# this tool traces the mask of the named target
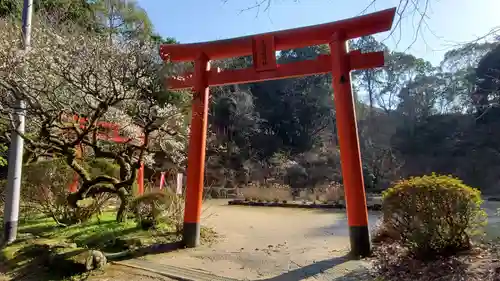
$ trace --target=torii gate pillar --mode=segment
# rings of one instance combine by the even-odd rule
[[[347,215],[350,233],[351,254],[355,257],[364,257],[369,255],[371,251],[368,224],[368,218],[356,121],[350,74],[352,70],[384,66],[384,56],[382,52],[364,53],[357,51],[348,52],[346,43],[350,39],[390,30],[397,9],[393,8],[374,13],[336,22],[245,37],[202,43],[161,45],[160,54],[163,60],[172,62],[195,61],[195,71],[180,77],[174,77],[167,80],[167,86],[173,89],[193,89],[192,115],[188,158],[186,199],[185,208],[183,237],[186,247],[196,247],[199,243],[204,174],[207,122],[209,102],[209,87],[242,83],[248,83],[326,73],[331,72],[333,77],[332,81],[336,111],[338,134],[340,149],[343,180],[345,192]],[[275,51],[311,46],[329,43],[331,54],[318,56],[317,60],[309,60],[277,65]],[[209,59],[221,59],[248,55],[253,55],[253,68],[233,70],[210,70]]]

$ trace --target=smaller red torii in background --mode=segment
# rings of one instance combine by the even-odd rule
[[[132,139],[120,136],[119,130],[120,128],[118,124],[107,122],[102,121],[98,121],[95,126],[99,128],[110,129],[111,131],[111,137],[109,133],[97,132],[97,138],[103,140],[108,140],[112,141],[116,143],[123,143],[130,142]],[[138,188],[137,193],[141,196],[144,192],[144,165],[142,162],[138,171],[137,180]],[[78,189],[78,185],[79,175],[75,172],[73,180],[69,188],[69,192],[76,192]],[[79,122],[81,128],[85,128],[85,124],[88,119],[83,117],[75,116],[73,118],[74,122]],[[81,145],[77,151],[78,158],[82,156],[82,148]],[[139,138],[144,142],[144,136]]]

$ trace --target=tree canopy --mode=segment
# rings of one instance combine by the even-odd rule
[[[163,63],[159,57],[157,48],[158,38],[151,38],[152,30],[137,26],[129,30],[125,26],[109,25],[110,30],[96,30],[81,26],[53,20],[55,12],[45,8],[49,16],[39,15],[33,24],[32,38],[33,48],[26,52],[19,51],[20,37],[20,22],[15,18],[6,17],[1,20],[0,59],[0,88],[2,104],[0,113],[5,125],[10,125],[14,120],[11,115],[17,106],[16,100],[22,100],[26,102],[27,130],[22,136],[25,140],[25,147],[29,154],[25,162],[62,157],[81,178],[82,184],[78,191],[71,195],[69,202],[75,206],[77,201],[103,192],[117,194],[122,200],[122,206],[117,219],[122,220],[132,186],[136,179],[136,170],[144,163],[150,167],[154,166],[155,152],[168,152],[167,161],[178,164],[183,162],[186,132],[186,97],[181,93],[166,91],[163,85],[163,77],[172,67]],[[85,157],[103,158],[116,162],[120,168],[120,177],[100,175],[93,177],[79,159],[76,148],[83,144]],[[117,13],[112,15],[125,22],[131,18],[128,14]],[[109,140],[107,136],[112,134],[123,139],[118,143]],[[99,10],[93,10],[94,16],[99,16]]]
[[[105,1],[38,0],[33,35],[33,49],[24,57],[16,50],[19,39],[19,1],[9,0],[0,5],[2,20],[0,60],[3,132],[7,133],[2,143],[8,144],[8,131],[15,98],[21,97],[28,102],[28,129],[26,135],[27,161],[36,161],[45,157],[63,157],[69,166],[80,174],[84,188],[74,196],[75,200],[103,191],[124,195],[130,192],[137,166],[145,162],[150,170],[184,169],[190,113],[188,92],[169,92],[163,85],[163,78],[191,66],[166,64],[158,56],[158,43],[176,43],[175,39],[157,35],[147,15],[134,1],[109,0]],[[394,51],[371,36],[350,41],[350,48],[364,51],[383,51],[386,55],[386,67],[353,72],[353,90],[355,95],[362,156],[367,186],[383,188],[396,178],[430,172],[450,173],[462,177],[467,183],[488,189],[500,180],[494,171],[500,160],[495,134],[500,115],[498,110],[499,41],[466,44],[449,51],[438,66],[411,54]],[[283,180],[286,168],[298,164],[310,181],[305,185],[314,185],[333,180],[341,182],[335,111],[330,75],[315,75],[307,77],[212,88],[210,110],[207,155],[207,185],[216,184],[233,187],[251,181]],[[84,144],[86,156],[111,159],[120,164],[121,174],[118,178],[89,176],[74,154],[76,144]],[[327,46],[313,46],[278,52],[278,63],[285,63],[314,58],[329,51]],[[104,121],[119,125],[119,136],[130,140],[118,145],[99,137]],[[251,67],[251,56],[213,62],[224,69]],[[84,127],[72,121],[74,115],[89,118]]]

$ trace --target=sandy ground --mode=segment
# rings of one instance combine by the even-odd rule
[[[215,229],[221,236],[218,243],[197,248],[143,257],[143,261],[150,262],[153,267],[159,268],[163,265],[193,269],[203,272],[240,280],[296,281],[300,280],[329,280],[346,281],[361,280],[368,281],[372,278],[367,274],[367,264],[359,261],[348,261],[342,257],[349,251],[348,227],[345,211],[258,207],[228,206],[226,200],[212,200],[205,204],[202,223]],[[486,202],[484,206],[489,216],[490,230],[497,229],[494,234],[500,234],[500,219],[495,215],[496,209],[500,206],[499,202]],[[370,212],[369,223],[372,228],[380,216],[379,212]],[[143,280],[169,280],[167,279],[139,279]],[[117,277],[108,280],[122,280]],[[132,281],[136,279],[125,278]]]
[[[215,200],[207,203],[203,215],[203,224],[214,228],[221,236],[221,241],[213,245],[170,253],[146,257],[142,258],[158,264],[166,264],[174,266],[193,268],[221,276],[244,280],[307,280],[312,277],[316,280],[333,280],[333,278],[360,266],[359,262],[355,263],[349,262],[342,258],[349,250],[348,228],[345,213],[341,211],[323,210],[306,210],[300,209],[233,206],[227,206],[227,200]],[[370,216],[370,224],[374,225],[379,215],[373,212]]]

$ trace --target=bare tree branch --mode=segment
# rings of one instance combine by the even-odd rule
[[[399,0],[397,7],[396,15],[397,15],[391,31],[382,41],[383,42],[391,38],[392,38],[396,41],[394,45],[399,46],[402,38],[402,22],[404,19],[411,18],[414,30],[412,40],[408,46],[406,46],[404,52],[408,51],[415,44],[419,37],[425,41],[422,33],[424,29],[430,32],[433,36],[438,37],[428,24],[429,14],[433,0]],[[261,10],[269,12],[275,0],[255,0],[255,2],[247,7],[239,11],[244,12],[254,10],[256,11],[256,16],[258,16]],[[500,25],[492,28],[490,31],[483,35],[479,36],[475,39],[470,41],[457,43],[457,45],[461,45],[469,43],[476,42],[497,36],[500,34]],[[358,15],[362,15],[367,13],[374,9],[379,0],[370,0],[366,7],[362,9]],[[222,0],[223,3],[227,3],[232,0]],[[291,0],[289,1],[300,2],[297,0]],[[331,0],[335,2],[339,0]]]

